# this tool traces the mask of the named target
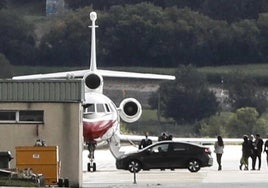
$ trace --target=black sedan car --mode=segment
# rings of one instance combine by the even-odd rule
[[[117,169],[121,169],[128,170],[133,173],[134,172],[139,172],[142,168],[143,170],[156,169],[166,169],[187,168],[191,172],[198,172],[201,167],[205,167],[212,166],[213,162],[213,158],[212,158],[210,149],[204,146],[186,142],[162,141],[163,142],[158,142],[136,152],[125,154],[119,157],[116,161],[116,165]]]

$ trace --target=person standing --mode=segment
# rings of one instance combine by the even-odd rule
[[[264,152],[266,152],[266,157],[267,167],[268,165],[268,138],[265,142],[264,147]]]
[[[250,170],[255,170],[256,158],[256,153],[254,149],[255,147],[256,149],[255,144],[255,139],[254,135],[250,135],[249,139],[249,143],[251,151],[251,155],[250,156],[252,160],[252,169]]]
[[[258,158],[258,170],[262,169],[261,168],[261,156],[263,148],[263,141],[259,134],[256,134],[255,145],[255,151],[254,149],[256,157],[256,162],[257,160]],[[254,167],[255,169],[255,166]]]
[[[152,144],[152,140],[148,138],[148,134],[149,135],[147,131],[145,134],[145,139],[142,139],[139,145],[139,149],[142,149]]]
[[[164,132],[158,137],[158,141],[168,140],[166,139],[168,139],[168,135]]]
[[[217,161],[218,165],[218,169],[219,171],[222,170],[221,160],[224,148],[224,144],[223,140],[221,136],[219,136],[218,135],[217,140],[214,145],[214,149],[215,149],[214,151],[216,154]]]
[[[240,160],[240,164],[239,169],[242,170],[243,165],[245,166],[244,170],[248,170],[248,159],[251,154],[251,151],[248,139],[248,137],[249,136],[245,135],[243,137],[244,142],[243,140],[242,147],[242,156]]]

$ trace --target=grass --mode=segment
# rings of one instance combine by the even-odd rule
[[[247,75],[255,76],[256,77],[262,77],[267,75],[268,71],[268,64],[249,64],[245,65],[232,65],[224,66],[208,67],[204,67],[197,69],[200,71],[206,74],[221,74],[223,75],[231,73],[237,71],[245,73]]]
[[[245,65],[234,65],[222,66],[210,67],[206,67],[198,68],[199,71],[207,75],[209,82],[212,83],[216,84],[221,82],[221,79],[228,76],[228,74],[238,72],[242,73],[253,79],[255,79],[259,84],[264,86],[268,86],[268,64],[247,64]]]
[[[0,177],[0,186],[10,186],[15,187],[13,186],[20,187],[39,187],[39,185],[38,184],[33,182],[29,180],[15,179],[11,179],[8,177]]]

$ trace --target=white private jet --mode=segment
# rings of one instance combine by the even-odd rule
[[[174,80],[176,77],[169,75],[165,75],[149,74],[117,71],[101,70],[97,69],[96,58],[95,28],[96,28],[95,22],[97,18],[96,12],[90,12],[90,18],[92,22],[91,29],[92,29],[91,38],[91,51],[90,68],[86,70],[71,71],[46,74],[39,74],[13,77],[13,79],[19,80],[34,79],[58,79],[83,78],[85,85],[85,101],[83,105],[84,109],[83,118],[83,131],[84,141],[86,144],[89,151],[89,156],[88,171],[92,170],[96,172],[96,164],[94,161],[94,153],[97,142],[104,141],[108,141],[112,154],[117,158],[120,154],[119,150],[120,144],[120,118],[124,121],[130,123],[137,121],[140,117],[142,113],[142,109],[140,104],[135,98],[125,98],[120,104],[119,108],[117,108],[113,101],[103,94],[103,77],[138,78],[147,79],[170,80]]]

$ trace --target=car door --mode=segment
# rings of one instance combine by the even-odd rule
[[[143,164],[148,168],[163,168],[167,166],[168,164],[167,157],[168,159],[169,147],[169,143],[161,143],[147,149],[146,154],[143,158]]]
[[[173,143],[170,147],[170,155],[168,160],[170,163],[170,167],[184,167],[187,163],[190,158],[189,153],[190,152],[189,149],[190,149],[188,144],[184,143]]]

